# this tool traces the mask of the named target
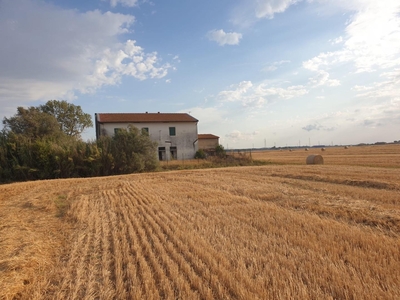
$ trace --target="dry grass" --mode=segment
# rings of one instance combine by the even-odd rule
[[[287,165],[280,166],[242,167],[119,176],[104,178],[59,180],[5,185],[0,187],[0,299],[400,299],[400,174],[396,168],[330,165]],[[360,153],[371,157],[371,166],[377,163],[373,155]],[[327,147],[324,158],[333,150]]]
[[[26,296],[31,294],[33,298],[40,299],[41,291],[46,289],[50,283],[54,264],[63,254],[64,250],[67,246],[67,238],[71,228],[70,224],[61,221],[60,216],[68,209],[65,199],[68,192],[61,181],[27,183],[13,184],[0,186],[0,299],[10,299],[29,298]]]

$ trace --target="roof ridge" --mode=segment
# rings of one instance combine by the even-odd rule
[[[156,112],[158,113],[96,113],[98,122],[103,123],[137,123],[148,122],[146,123],[153,122],[198,122],[198,120],[192,116],[187,113],[162,113]]]

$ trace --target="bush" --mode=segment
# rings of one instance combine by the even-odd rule
[[[199,149],[201,150],[198,150],[195,154],[194,158],[197,159],[205,159],[207,156],[203,149]]]
[[[215,149],[216,153],[216,156],[221,158],[226,157],[226,152],[223,146],[222,145],[218,145],[218,147],[217,145]]]
[[[101,175],[107,175],[126,174],[135,172],[152,171],[158,167],[158,160],[156,154],[157,144],[151,141],[147,133],[142,133],[135,127],[131,126],[127,130],[123,129],[119,130],[113,137],[102,136],[97,142],[97,146],[101,154],[101,161],[102,168]]]
[[[127,130],[122,130],[113,137],[105,136],[96,141],[85,142],[72,136],[64,135],[58,137],[50,136],[33,138],[22,134],[15,134],[14,132],[0,131],[0,182],[5,182],[46,179],[77,177],[85,177],[113,175],[156,170],[158,166],[158,161],[156,153],[156,144],[150,140],[149,136],[141,133],[137,128],[132,127]]]

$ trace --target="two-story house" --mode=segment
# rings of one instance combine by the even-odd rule
[[[145,131],[149,134],[150,138],[158,144],[158,154],[159,160],[186,159],[193,159],[195,154],[198,149],[198,135],[197,126],[198,120],[186,113],[144,113],[96,113],[95,117],[96,139],[103,135],[112,136],[115,132],[121,128],[127,129],[130,124],[136,127],[140,130]]]

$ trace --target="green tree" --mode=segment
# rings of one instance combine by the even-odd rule
[[[61,130],[66,134],[71,136],[80,137],[81,133],[87,128],[93,127],[93,123],[89,114],[83,112],[80,106],[73,105],[64,100],[60,101],[56,100],[50,100],[45,103],[38,108],[43,112],[47,113],[55,117],[59,124]]]
[[[8,118],[4,117],[3,121],[4,127],[7,132],[12,132],[15,134],[24,135],[25,137],[33,139],[45,137],[59,137],[61,134],[58,123],[55,117],[43,112],[35,107],[30,107],[26,109],[22,107],[17,107],[17,113],[12,117]]]
[[[158,165],[158,161],[156,155],[157,143],[152,141],[146,132],[142,132],[137,128],[133,126],[129,126],[127,130],[123,129],[120,130],[112,137],[111,148],[112,155],[114,159],[114,172],[121,174],[154,170]]]
[[[215,149],[216,153],[217,156],[222,158],[225,157],[226,157],[226,152],[223,146],[221,145],[217,145]]]
[[[96,141],[86,142],[77,138],[89,121],[74,128],[66,132],[67,125],[64,126],[64,117],[60,117],[61,122],[57,121],[56,116],[41,107],[18,108],[15,116],[3,119],[4,129],[0,131],[0,182],[6,182],[30,180],[59,178],[96,176],[122,174],[155,170],[159,164],[156,154],[157,143],[152,142],[147,132],[142,132],[134,127],[130,127],[126,130],[120,130],[114,137],[105,136]],[[57,107],[58,103],[50,101],[53,107]],[[81,111],[79,107],[78,114],[84,115]],[[73,124],[66,121],[65,124]]]

